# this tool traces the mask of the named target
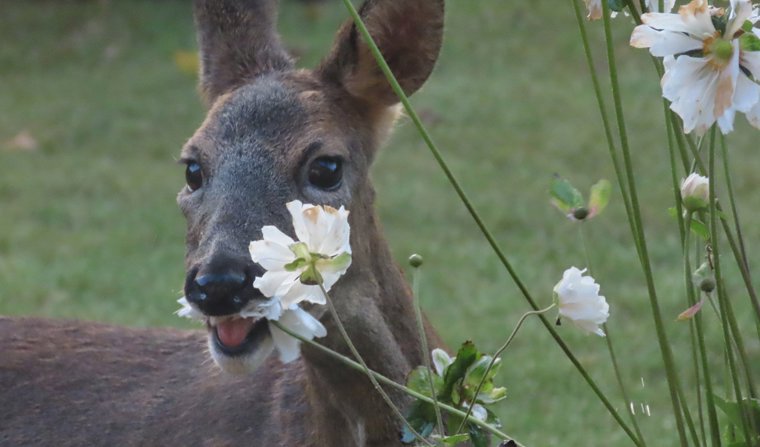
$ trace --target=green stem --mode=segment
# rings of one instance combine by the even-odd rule
[[[417,322],[418,333],[422,348],[423,365],[428,371],[427,375],[431,393],[434,403],[434,409],[436,416],[437,426],[440,436],[444,438],[445,432],[443,422],[433,378],[430,362],[430,352],[427,337],[425,331],[421,307],[419,291],[419,287],[420,267],[414,267],[413,274],[413,296],[416,324]]]
[[[530,306],[535,310],[539,310],[538,306],[497,243],[495,239],[484,223],[474,206],[451,171],[402,89],[389,67],[350,0],[342,0],[361,35],[403,106],[448,180],[503,266]],[[636,441],[635,435],[620,416],[617,411],[553,327],[551,322],[542,316],[538,316],[549,333],[611,415],[632,440]]]
[[[415,398],[431,404],[434,403],[433,399],[396,382],[370,369],[366,369],[359,363],[335,351],[312,340],[305,338],[298,334],[283,326],[278,321],[271,321],[269,322],[291,336],[310,346],[319,350],[346,365],[358,371],[368,373],[377,381],[394,388]],[[505,441],[511,440],[515,443],[517,447],[524,447],[523,445],[510,436],[487,423],[471,416],[469,422],[477,425],[483,428],[483,429]],[[464,412],[458,409],[443,403],[439,403],[440,408],[447,412],[462,417],[466,416]]]
[[[722,327],[728,363],[729,373],[734,390],[734,394],[740,410],[742,419],[742,429],[746,440],[751,440],[746,412],[742,402],[742,395],[738,378],[738,372],[736,368],[730,334],[728,312],[726,308],[727,299],[723,285],[719,246],[717,236],[717,217],[715,183],[715,138],[716,130],[714,125],[711,132],[708,167],[710,210],[710,228],[711,244],[715,273],[718,301],[721,312]]]
[[[433,447],[435,446],[415,430],[413,426],[407,421],[403,414],[393,402],[374,376],[363,358],[359,353],[349,336],[338,315],[331,298],[330,297],[321,282],[319,286],[325,298],[330,313],[342,337],[348,346],[352,354],[359,362],[363,370],[367,375],[373,386],[387,404],[396,415],[405,424],[412,434],[426,445]]]
[[[638,234],[637,241],[648,290],[653,317],[658,341],[665,367],[671,399],[680,441],[683,446],[688,446],[681,413],[692,430],[692,435],[698,439],[686,405],[681,406],[678,401],[682,393],[670,346],[664,326],[654,283],[645,236],[643,232],[640,210],[629,147],[618,78],[609,15],[609,6],[606,1],[602,1],[604,29],[610,78],[621,144],[631,200],[633,215],[629,215],[635,222],[635,227]]]
[[[639,445],[646,446],[643,434],[640,428],[634,411],[630,404],[631,401],[622,377],[613,344],[609,328],[605,322],[602,326],[605,333],[605,340],[612,364],[615,377],[628,413],[629,413],[632,424],[638,438]],[[587,267],[589,274],[593,276],[593,272],[588,247],[583,229],[583,225],[585,221],[579,223],[579,233]]]
[[[540,310],[529,311],[522,315],[518,321],[515,327],[504,344],[494,353],[482,377],[475,390],[473,401],[467,410],[466,415],[458,427],[454,434],[460,433],[471,413],[475,405],[474,405],[485,381],[498,358],[509,346],[524,322],[529,316],[542,314],[550,310],[556,306],[555,302],[552,305]]]

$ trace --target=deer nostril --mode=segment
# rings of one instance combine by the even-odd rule
[[[242,272],[226,272],[224,273],[209,273],[198,275],[187,283],[186,297],[189,301],[199,307],[201,311],[209,315],[217,316],[235,314],[247,305],[252,296],[252,285],[248,287],[247,275]]]

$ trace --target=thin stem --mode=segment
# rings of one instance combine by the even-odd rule
[[[351,340],[337,313],[332,300],[320,282],[319,286],[324,296],[331,315],[342,337],[348,346],[353,355],[358,361],[371,382],[376,391],[381,395],[383,399],[396,415],[405,424],[412,434],[428,446],[435,447],[433,444],[415,430],[413,426],[407,421],[403,414],[392,401],[386,392],[382,388],[375,377],[371,373],[371,371]]]
[[[729,371],[729,375],[732,381],[735,397],[741,413],[742,423],[742,429],[746,440],[751,440],[746,412],[742,404],[742,395],[738,378],[738,374],[733,355],[733,351],[729,326],[728,312],[726,308],[727,299],[723,285],[719,246],[717,238],[717,217],[715,187],[715,145],[714,143],[716,131],[714,125],[711,132],[708,167],[710,209],[710,232],[713,264],[715,272],[718,300],[721,312],[722,327],[724,336]]]
[[[414,267],[413,272],[413,296],[416,324],[417,322],[418,333],[422,348],[423,365],[428,371],[428,379],[431,393],[434,403],[434,407],[439,435],[443,438],[445,434],[443,420],[441,413],[433,380],[433,375],[430,363],[430,352],[427,338],[424,326],[421,308],[419,286],[421,272],[419,267]]]
[[[535,310],[539,310],[538,306],[491,233],[445,161],[395,77],[350,0],[342,0],[361,35],[393,89],[435,159],[483,235],[521,293],[531,307]],[[636,441],[635,435],[620,416],[617,411],[556,331],[549,320],[540,315],[541,321],[552,337],[611,415],[632,440]]]
[[[520,328],[524,322],[529,316],[542,314],[550,310],[556,306],[556,302],[543,309],[531,311],[527,312],[521,316],[516,325],[504,344],[494,353],[482,377],[475,390],[473,400],[467,410],[466,415],[458,427],[454,434],[460,433],[465,423],[470,416],[476,400],[488,376],[488,374],[501,354],[508,348]]]
[[[602,0],[603,20],[610,78],[621,144],[631,200],[633,215],[629,215],[635,222],[635,227],[638,234],[637,241],[650,299],[650,305],[654,319],[656,332],[667,375],[670,394],[680,441],[683,446],[688,445],[683,425],[682,412],[689,426],[693,428],[687,406],[680,407],[679,398],[682,393],[671,350],[660,311],[645,239],[640,213],[640,209],[633,170],[617,73],[617,69],[609,17],[609,4]],[[697,439],[696,431],[692,429],[693,436]]]
[[[729,167],[728,151],[725,142],[725,138],[721,134],[721,145],[725,179],[727,187],[730,207],[732,212],[738,245],[738,252],[741,253],[741,259],[737,259],[742,277],[746,276],[745,281],[752,305],[757,317],[755,321],[760,321],[760,302],[755,293],[750,276],[750,270],[738,213],[735,201],[734,192]],[[760,326],[757,327],[759,339],[760,337]]]
[[[368,372],[376,380],[418,399],[428,403],[433,404],[433,399],[396,382],[370,369],[366,369],[359,363],[337,352],[310,339],[304,337],[283,326],[278,321],[271,321],[269,322],[291,336],[310,346],[315,348],[357,371]],[[474,417],[470,417],[469,422],[473,423],[483,428],[483,429],[505,441],[512,440],[519,447],[525,446],[507,434],[501,431],[489,424]],[[439,403],[440,408],[449,413],[462,417],[466,416],[464,412],[458,409],[443,403]]]
[[[618,363],[609,329],[605,322],[602,326],[605,333],[605,340],[612,364],[615,377],[633,426],[639,441],[639,445],[646,446],[645,441],[634,412],[630,404],[631,401],[623,380]],[[593,271],[588,246],[583,229],[585,221],[579,222],[579,235],[585,258],[586,266],[588,270],[589,274],[593,276]]]

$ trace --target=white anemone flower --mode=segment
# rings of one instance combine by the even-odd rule
[[[316,337],[323,337],[327,334],[325,327],[313,316],[296,305],[289,309],[283,309],[278,300],[272,299],[262,303],[253,304],[240,311],[239,318],[263,318],[270,320],[278,321],[282,326],[303,337],[310,340]],[[299,340],[291,336],[275,326],[268,323],[268,327],[274,347],[278,352],[281,363],[290,362],[300,357]],[[194,307],[183,297],[177,301],[182,307],[176,312],[179,316],[202,321],[219,317],[208,317]]]
[[[692,173],[681,181],[680,190],[682,201],[685,208],[690,211],[695,211],[701,209],[705,209],[709,203],[709,178],[696,173]]]
[[[562,279],[554,287],[555,300],[559,308],[559,316],[571,321],[575,326],[588,333],[594,333],[600,336],[606,336],[600,326],[606,322],[609,316],[609,306],[604,296],[599,295],[600,287],[591,276],[583,276],[586,270],[581,270],[575,267],[571,267],[564,271]]]
[[[671,102],[671,109],[683,119],[685,133],[695,131],[697,135],[703,135],[716,121],[724,134],[733,130],[733,122],[736,111],[746,113],[749,121],[760,128],[760,84],[760,54],[756,31],[747,29],[746,24],[758,20],[749,0],[731,0],[731,8],[727,16],[723,9],[710,7],[706,0],[693,0],[689,3],[680,7],[678,13],[647,13],[642,15],[642,25],[635,27],[629,43],[636,48],[648,48],[653,56],[664,58],[666,72],[661,81],[663,96]]]
[[[268,297],[274,297],[280,301],[283,308],[289,309],[303,301],[319,304],[325,304],[325,298],[320,288],[320,284],[327,292],[346,271],[351,263],[351,250],[349,242],[350,230],[348,219],[349,212],[342,207],[337,210],[328,206],[316,206],[295,200],[286,205],[293,219],[293,225],[298,242],[288,236],[274,226],[266,226],[261,229],[263,239],[251,242],[249,248],[252,259],[263,267],[266,271],[263,276],[255,278],[253,285]]]

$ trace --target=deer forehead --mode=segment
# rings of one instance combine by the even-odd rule
[[[252,82],[218,98],[209,112],[205,121],[183,149],[183,157],[197,159],[209,164],[218,164],[230,158],[254,160],[261,157],[269,163],[273,161],[282,168],[290,168],[302,162],[304,157],[317,148],[333,156],[351,157],[352,148],[363,145],[365,139],[361,123],[351,111],[345,110],[340,100],[334,100],[329,89],[324,89],[303,74],[287,76],[280,73],[258,77]]]

